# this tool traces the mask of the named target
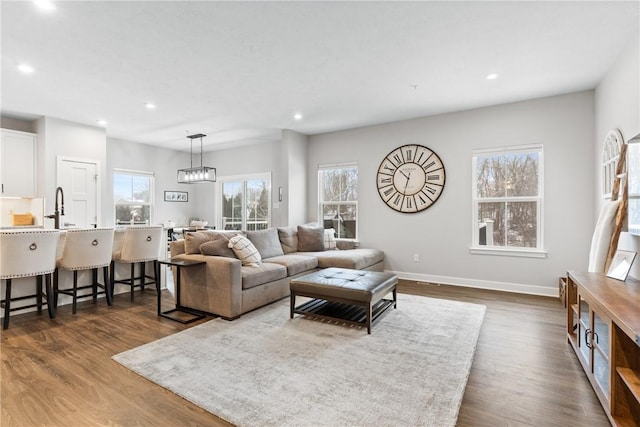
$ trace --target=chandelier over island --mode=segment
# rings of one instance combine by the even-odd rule
[[[191,141],[191,151],[190,153],[191,167],[187,168],[178,169],[177,174],[177,182],[180,183],[190,184],[195,183],[207,183],[216,181],[216,169],[208,166],[203,166],[203,138],[207,135],[203,134],[196,134],[187,136]],[[200,154],[200,166],[193,166],[193,140],[199,138],[201,147]]]

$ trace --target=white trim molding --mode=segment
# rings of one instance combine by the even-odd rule
[[[506,248],[504,247],[479,246],[475,247],[469,247],[469,254],[484,255],[509,256],[514,257],[539,258],[546,258],[548,253],[544,250],[538,250],[534,248],[516,248],[510,247]]]
[[[442,276],[386,270],[385,271],[395,274],[401,279],[438,284],[467,287],[472,288],[483,289],[516,293],[559,298],[558,287],[550,287],[522,284],[492,281],[464,278]]]

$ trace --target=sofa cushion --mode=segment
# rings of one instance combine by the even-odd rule
[[[376,249],[353,249],[349,250],[329,251],[300,253],[298,255],[314,256],[318,259],[318,268],[326,268],[333,267],[353,269],[364,269],[384,260],[384,252]]]
[[[254,245],[263,259],[271,257],[284,255],[282,247],[280,243],[278,232],[276,228],[268,228],[270,229],[255,231],[247,231],[246,233],[247,237]]]
[[[335,250],[337,249],[336,244],[335,233],[335,229],[331,228],[332,229],[325,229],[324,232],[324,246],[325,250]]]
[[[265,259],[264,262],[279,264],[287,268],[287,276],[293,276],[303,272],[315,269],[318,264],[317,258],[311,256],[307,256],[296,254],[289,254]]]
[[[184,233],[185,247],[185,254],[200,254],[200,247],[202,244],[212,240],[215,236],[215,231],[206,230],[205,231],[187,232]]]
[[[298,241],[297,228],[293,227],[277,227],[279,238],[284,254],[292,253],[297,252],[298,248]]]
[[[233,237],[229,240],[228,247],[232,249],[237,258],[241,260],[243,266],[259,267],[261,260],[261,256],[251,241],[248,238],[238,235]]]
[[[228,246],[230,238],[226,234],[218,233],[212,240],[204,243],[200,246],[200,250],[201,254],[211,256],[220,256],[232,258],[236,258],[235,253]]]
[[[324,230],[322,227],[310,225],[300,225],[297,227],[298,241],[298,251],[303,252],[325,251],[324,242]]]
[[[287,268],[278,264],[265,262],[253,267],[244,266],[241,268],[242,282],[242,289],[248,289],[287,277]]]

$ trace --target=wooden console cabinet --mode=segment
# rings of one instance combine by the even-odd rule
[[[631,278],[624,282],[608,278],[605,274],[568,271],[566,295],[567,303],[567,331],[568,341],[574,350],[596,393],[609,419],[614,426],[640,426],[640,282]]]

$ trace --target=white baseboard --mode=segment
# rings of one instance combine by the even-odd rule
[[[534,295],[559,298],[559,293],[558,288],[521,284],[473,279],[412,273],[388,270],[384,271],[394,273],[401,279],[423,282],[483,289]]]

